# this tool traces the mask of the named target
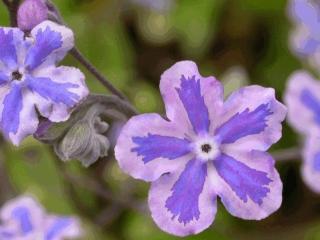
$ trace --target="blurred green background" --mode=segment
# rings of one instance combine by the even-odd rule
[[[278,99],[282,98],[288,76],[296,69],[301,68],[303,64],[288,50],[288,37],[292,27],[286,15],[287,0],[187,0],[173,1],[168,9],[156,9],[128,0],[55,0],[65,20],[75,33],[77,46],[112,83],[124,92],[140,112],[163,112],[163,106],[158,87],[161,73],[177,61],[187,59],[195,60],[200,68],[202,75],[213,75],[225,81],[229,91],[238,87],[246,82],[276,88]],[[282,208],[264,221],[245,221],[232,217],[220,203],[215,222],[208,230],[196,236],[185,238],[192,240],[208,239],[213,240],[289,239],[306,240],[320,239],[320,195],[313,194],[302,182],[300,174],[300,161],[277,163],[284,185],[284,198]],[[55,158],[48,147],[29,138],[19,149],[3,142],[0,149],[0,199],[2,203],[14,194],[30,192],[36,195],[49,211],[58,213],[81,215],[79,208],[70,197],[70,193],[55,163]],[[151,217],[131,210],[126,210],[100,227],[83,214],[83,225],[88,234],[83,239],[95,240],[114,239],[136,240],[141,239],[164,240],[179,239],[160,231],[152,221]],[[110,187],[117,195],[117,189],[125,183],[134,184],[137,197],[144,198],[147,194],[148,184],[132,180],[120,172],[115,161],[111,162],[104,174]],[[298,145],[300,141],[297,135],[286,125],[283,132],[283,138],[271,151],[287,148]],[[78,200],[89,207],[92,215],[104,206],[83,189],[77,191]],[[88,84],[93,92],[107,93],[89,73],[82,69],[86,74]],[[75,161],[67,163],[68,171],[77,174],[89,174]],[[8,25],[8,16],[3,5],[0,5],[0,25]],[[81,66],[69,55],[62,64]],[[230,71],[237,73],[230,81]]]

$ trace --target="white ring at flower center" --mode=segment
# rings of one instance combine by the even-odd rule
[[[196,140],[194,144],[194,149],[196,156],[200,159],[204,161],[214,160],[219,154],[220,153],[219,146],[213,138],[201,138],[197,140]]]

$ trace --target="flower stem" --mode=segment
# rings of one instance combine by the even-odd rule
[[[74,47],[70,52],[70,54],[82,64],[97,80],[113,94],[117,96],[122,99],[126,100],[127,99],[125,95],[120,92],[117,88],[113,86],[111,82],[98,71],[90,62],[79,50],[77,47]]]
[[[126,96],[114,86],[113,85],[106,77],[101,74],[98,70],[81,52],[77,47],[74,47],[70,52],[70,54],[84,66],[101,84],[113,94],[117,96],[122,99],[127,100]],[[48,0],[47,1],[47,6],[51,13],[49,14],[49,18],[58,23],[63,25],[67,25],[63,19],[58,9],[52,1]]]
[[[272,155],[277,162],[284,162],[288,161],[297,160],[301,158],[301,149],[297,147],[293,147],[291,148],[278,150],[272,153]]]

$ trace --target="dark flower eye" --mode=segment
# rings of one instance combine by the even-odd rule
[[[205,144],[201,146],[201,150],[206,153],[210,152],[212,148],[210,144]]]

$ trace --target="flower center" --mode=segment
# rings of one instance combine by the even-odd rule
[[[201,150],[206,153],[209,153],[210,152],[212,148],[210,144],[204,144],[201,146]]]
[[[194,143],[194,151],[197,157],[202,160],[204,161],[208,161],[213,160],[219,155],[220,151],[218,143],[212,138],[209,138],[205,137],[207,138],[203,138],[197,139]]]
[[[12,72],[12,76],[11,74],[12,80],[21,80],[23,76],[17,69],[16,71]]]

